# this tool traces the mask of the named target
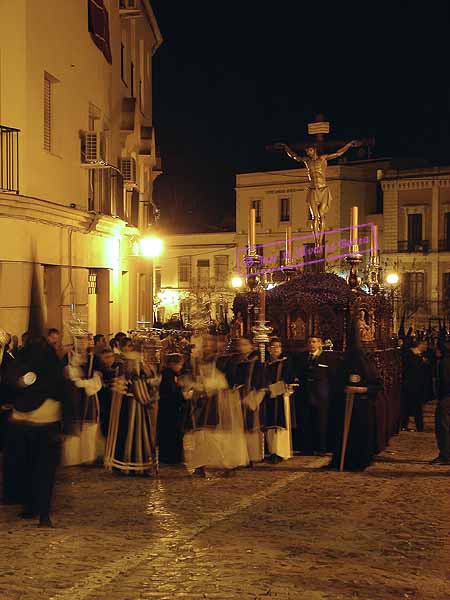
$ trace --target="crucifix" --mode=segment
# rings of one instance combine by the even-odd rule
[[[326,170],[328,161],[340,157],[351,148],[361,146],[362,142],[354,140],[347,143],[337,150],[329,153],[322,153],[320,149],[328,143],[324,141],[324,134],[328,134],[330,130],[330,123],[323,120],[323,116],[319,115],[314,123],[308,123],[308,134],[316,137],[312,142],[309,140],[301,145],[307,155],[299,155],[289,146],[284,143],[278,143],[268,148],[269,149],[284,151],[292,159],[305,165],[309,182],[306,198],[310,213],[311,226],[314,236],[315,244],[318,248],[323,242],[325,230],[325,216],[329,210],[332,200],[332,196],[326,180]]]

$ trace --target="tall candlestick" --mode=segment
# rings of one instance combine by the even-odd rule
[[[292,242],[292,226],[288,225],[286,232],[286,261],[289,262],[291,261],[293,255]]]
[[[248,240],[248,249],[249,253],[253,252],[256,247],[256,209],[251,207],[249,214]]]
[[[259,321],[265,321],[266,305],[266,291],[264,287],[263,287],[260,293],[260,298],[259,317]]]
[[[352,254],[359,254],[358,237],[358,206],[353,206],[350,213],[351,221],[351,250]]]
[[[371,231],[371,257],[373,261],[376,261],[376,259],[378,255],[378,232],[377,225],[373,223]]]

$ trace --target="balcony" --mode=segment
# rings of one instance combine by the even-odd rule
[[[429,252],[429,240],[422,240],[418,241],[412,240],[405,240],[403,241],[398,241],[398,252],[401,253],[424,253],[424,254]]]
[[[19,134],[20,130],[0,125],[0,192],[12,193],[19,194]]]
[[[443,252],[450,251],[450,239],[442,239],[444,240],[439,240],[439,243],[438,248],[439,252]]]

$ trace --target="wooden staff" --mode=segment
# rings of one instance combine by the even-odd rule
[[[368,388],[364,387],[347,386],[345,389],[346,395],[346,402],[344,418],[343,434],[341,451],[340,468],[340,472],[344,471],[345,456],[347,447],[348,439],[350,428],[355,394],[360,393],[366,393]]]

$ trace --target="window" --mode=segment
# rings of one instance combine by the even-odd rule
[[[286,258],[286,250],[283,249],[279,251],[279,265],[280,267],[285,266]]]
[[[442,295],[443,303],[447,309],[450,305],[450,272],[448,272],[443,274],[443,291]]]
[[[89,270],[88,283],[88,293],[89,295],[93,295],[97,294],[97,274],[95,270]]]
[[[144,41],[140,39],[139,44],[139,104],[141,113],[144,114],[145,104],[144,91],[145,93],[145,54]]]
[[[291,218],[290,211],[290,198],[281,198],[280,201],[280,222],[289,222]]]
[[[198,282],[198,286],[204,288],[209,287],[210,269],[210,260],[197,260]]]
[[[264,256],[264,246],[260,244],[259,244],[255,246],[256,252],[260,257],[262,257]]]
[[[408,305],[417,306],[417,307],[424,302],[425,296],[425,272],[407,272],[403,274],[403,296],[404,300]]]
[[[123,43],[121,43],[121,78],[125,83],[125,47]]]
[[[261,224],[262,220],[262,201],[260,200],[252,200],[251,203],[251,208],[254,208],[256,212],[256,223],[257,223]]]
[[[52,112],[53,108],[52,95],[52,89],[53,83],[50,75],[46,73],[44,75],[44,149],[49,152],[52,150]]]
[[[450,212],[446,212],[444,215],[444,232],[445,248],[446,250],[450,249]]]
[[[112,200],[113,196],[111,170],[109,169],[91,169],[89,172],[88,208],[89,211],[95,211],[103,214],[112,215]]]
[[[422,214],[413,213],[408,215],[408,243],[411,245],[420,244],[422,240]]]
[[[214,257],[214,272],[216,283],[220,285],[225,285],[227,281],[228,277],[229,267],[229,256],[225,255],[219,255]]]
[[[135,69],[134,64],[135,63],[131,62],[130,69],[130,91],[131,97],[135,97],[134,90],[134,75]]]
[[[191,282],[191,256],[185,257],[179,257],[178,262],[178,271],[179,287],[186,287],[190,286]]]
[[[156,266],[155,269],[155,284],[154,282],[155,291],[158,292],[161,290],[162,279],[161,266]]]

